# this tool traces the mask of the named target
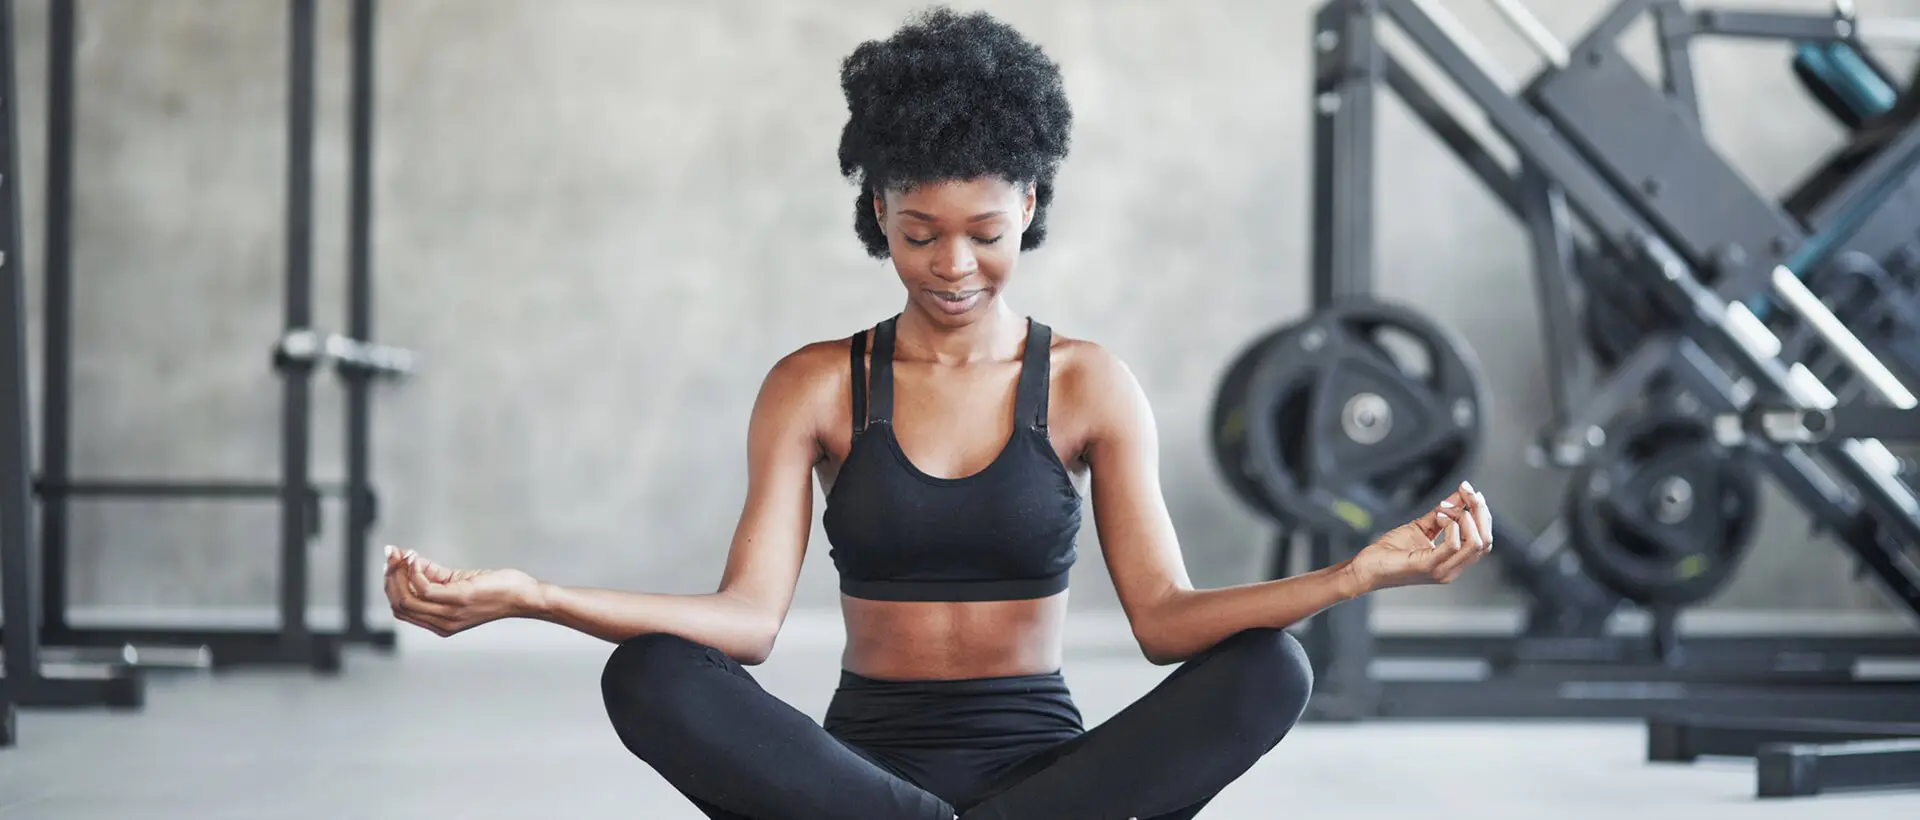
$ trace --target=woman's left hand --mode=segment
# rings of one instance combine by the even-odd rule
[[[403,551],[389,545],[385,578],[386,593],[397,619],[420,627],[444,638],[495,620],[526,615],[530,612],[539,589],[539,583],[526,573],[511,569],[483,570],[453,570],[439,565],[411,550]]]

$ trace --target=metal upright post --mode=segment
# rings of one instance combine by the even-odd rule
[[[1347,297],[1371,295],[1375,255],[1373,213],[1376,88],[1383,62],[1374,27],[1376,11],[1372,0],[1327,3],[1316,16],[1313,39],[1314,93],[1312,248],[1312,308],[1319,311]],[[1378,689],[1368,672],[1374,649],[1366,598],[1337,605],[1311,619],[1304,643],[1316,673],[1316,691],[1310,710],[1317,717],[1351,720],[1376,712]],[[1311,564],[1318,569],[1346,559],[1349,545],[1325,535],[1311,535]]]
[[[73,305],[72,270],[72,209],[76,42],[75,0],[49,0],[48,64],[43,299],[43,384],[41,428],[40,515],[43,554],[41,592],[42,628],[50,640],[61,643],[69,629],[67,614],[68,495],[63,488],[70,481]]]
[[[348,335],[369,344],[373,338],[373,274],[372,267],[373,157],[375,106],[377,1],[355,0],[352,6],[348,246]],[[344,540],[344,640],[392,649],[395,644],[392,630],[372,631],[366,621],[370,550],[369,535],[378,515],[377,498],[371,484],[371,389],[375,374],[364,369],[343,367],[339,370],[345,382],[346,402],[345,456],[347,525]]]
[[[317,48],[315,0],[291,0],[289,23],[288,139],[285,242],[285,327],[289,333],[311,327],[312,321],[313,158]],[[314,638],[307,621],[309,569],[310,510],[311,400],[312,367],[293,367],[283,370],[283,401],[280,506],[281,585],[279,598],[282,640],[291,648],[305,648]],[[326,653],[316,653],[316,666]]]
[[[31,508],[31,457],[25,334],[26,322],[25,285],[22,276],[20,190],[17,166],[16,96],[11,77],[15,51],[11,0],[0,0],[0,73],[0,121],[5,123],[0,171],[0,584],[0,601],[7,627],[3,636],[5,682],[9,691],[2,716],[10,730],[13,692],[23,695],[29,681],[39,674],[39,641],[35,583],[37,550],[32,543],[34,535],[29,516]]]

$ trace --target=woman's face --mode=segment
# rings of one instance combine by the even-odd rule
[[[909,294],[909,303],[940,324],[959,327],[987,314],[1014,270],[1025,229],[1030,226],[1035,202],[1032,186],[1011,184],[998,178],[986,178],[925,184],[906,191],[889,191],[875,200],[876,216],[887,238],[894,266]]]

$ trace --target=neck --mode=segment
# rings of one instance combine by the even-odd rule
[[[913,358],[944,365],[960,365],[986,360],[1004,359],[1016,354],[1026,334],[1026,321],[997,297],[975,320],[964,325],[950,326],[936,322],[920,310],[910,308],[902,313],[896,325],[896,355],[907,353]]]

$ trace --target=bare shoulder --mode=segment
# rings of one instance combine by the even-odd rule
[[[778,358],[765,374],[756,403],[755,416],[795,435],[803,433],[815,438],[844,416],[850,384],[850,339],[843,338],[806,343]]]
[[[1131,367],[1112,350],[1094,341],[1055,334],[1052,347],[1053,393],[1058,402],[1087,419],[1090,428],[1098,428],[1116,423],[1125,424],[1148,413],[1144,392]]]

